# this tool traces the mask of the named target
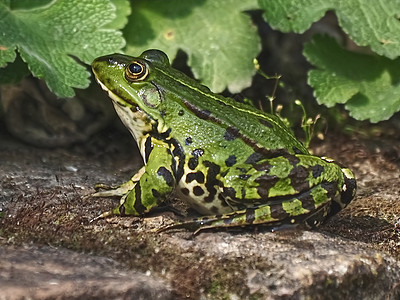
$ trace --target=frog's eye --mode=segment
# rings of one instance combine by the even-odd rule
[[[125,76],[128,81],[137,81],[144,80],[147,76],[149,72],[148,71],[148,67],[147,69],[146,65],[141,62],[137,61],[134,61],[128,65],[125,70]]]

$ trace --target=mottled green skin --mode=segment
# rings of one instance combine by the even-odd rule
[[[122,121],[136,139],[146,165],[126,183],[114,190],[99,192],[95,196],[122,196],[120,205],[102,216],[114,214],[129,215],[143,215],[164,200],[174,191],[191,206],[206,217],[173,225],[168,228],[183,227],[192,230],[205,228],[264,224],[274,227],[287,224],[304,224],[309,227],[317,226],[328,216],[335,213],[347,205],[355,196],[356,184],[352,172],[330,160],[310,155],[307,150],[294,136],[278,117],[260,111],[255,108],[218,95],[171,67],[165,54],[157,50],[148,50],[139,57],[133,57],[117,54],[101,57],[93,61],[92,68],[97,80],[109,94]]]

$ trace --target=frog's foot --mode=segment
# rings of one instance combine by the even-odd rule
[[[135,188],[135,186],[145,171],[145,167],[142,167],[131,179],[124,183],[118,186],[110,186],[103,184],[96,184],[95,186],[96,192],[87,196],[88,197],[112,197],[116,196],[121,197],[125,195]],[[99,191],[97,191],[101,189],[103,190]]]
[[[112,187],[105,185],[101,184],[97,184],[95,187],[96,191],[98,189],[106,189],[104,190],[95,192],[87,195],[83,197],[83,200],[87,200],[92,197],[125,197],[123,196],[130,192],[129,191],[133,189],[136,183],[134,183],[130,181],[127,182],[117,187]]]
[[[256,225],[260,225],[268,228],[272,231],[277,231],[283,229],[300,227],[309,229],[319,226],[329,213],[330,207],[330,203],[328,202],[316,208],[306,212],[302,207],[289,212],[282,210],[282,204],[261,205],[257,207],[253,207],[223,215],[218,215],[198,218],[169,225],[162,227],[157,231],[160,232],[178,229],[184,229],[190,231],[195,235],[202,230],[211,229],[215,229],[233,227],[240,227]]]
[[[100,184],[96,184],[95,189],[97,190],[102,189],[104,189],[100,191],[96,191],[96,192],[89,195],[91,197],[111,197],[116,196],[120,197],[126,194],[133,189],[136,184],[137,183],[130,180],[117,187],[111,187],[106,185]]]

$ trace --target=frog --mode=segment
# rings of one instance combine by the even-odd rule
[[[262,111],[253,106],[213,92],[207,87],[171,66],[168,56],[160,50],[150,49],[135,57],[118,53],[99,57],[92,62],[92,70],[96,80],[109,96],[119,117],[136,141],[145,165],[126,182],[117,187],[99,190],[92,195],[98,197],[120,197],[120,204],[111,210],[103,213],[97,218],[112,216],[144,216],[174,195],[181,199],[199,213],[199,217],[178,221],[171,225],[162,226],[159,230],[181,229],[197,232],[201,230],[253,226],[265,226],[274,230],[286,227],[315,228],[344,208],[354,199],[356,191],[356,180],[352,171],[331,159],[312,155],[285,124],[279,116]]]

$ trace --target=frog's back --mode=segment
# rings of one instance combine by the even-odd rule
[[[287,153],[292,154],[299,153],[308,154],[307,150],[302,143],[298,141],[290,130],[277,116],[265,113],[259,110],[254,107],[214,93],[207,88],[196,81],[171,68],[166,70],[164,68],[159,70],[162,75],[158,77],[164,79],[163,86],[166,87],[166,97],[169,102],[166,106],[173,110],[190,111],[191,115],[185,117],[187,126],[196,127],[196,123],[200,123],[197,127],[201,130],[197,134],[204,135],[204,129],[208,124],[212,124],[215,134],[222,134],[219,138],[227,140],[241,139],[255,151],[263,154],[267,157],[271,157]],[[174,127],[175,118],[169,126]],[[183,78],[179,81],[175,78]]]

